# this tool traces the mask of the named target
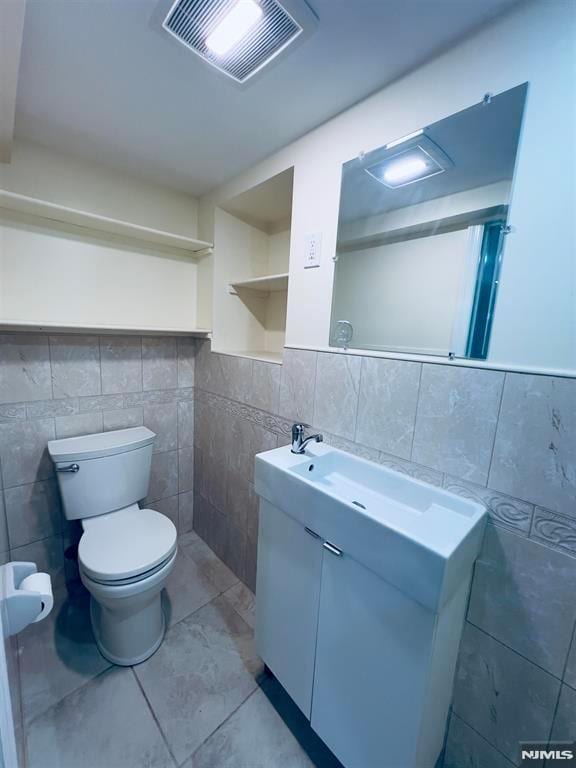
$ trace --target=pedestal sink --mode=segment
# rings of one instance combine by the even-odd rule
[[[255,487],[260,499],[256,635],[258,652],[307,717],[318,734],[347,768],[432,768],[441,752],[458,648],[473,565],[481,544],[486,513],[483,506],[408,476],[322,444],[312,444],[304,454],[293,454],[288,445],[256,456]]]

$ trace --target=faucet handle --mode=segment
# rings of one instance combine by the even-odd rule
[[[292,439],[298,439],[299,435],[303,437],[305,429],[308,425],[304,423],[294,423],[292,426]]]
[[[304,437],[306,424],[300,423],[295,423],[292,427],[292,438],[291,449],[292,453],[300,454],[304,453],[304,450],[307,444],[312,441],[319,442],[323,442],[323,435],[318,433],[305,438]]]
[[[292,425],[292,443],[298,442],[300,444],[304,439],[305,434],[305,430],[312,425],[302,422],[297,422]]]

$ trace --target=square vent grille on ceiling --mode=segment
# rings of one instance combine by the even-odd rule
[[[276,0],[176,0],[163,22],[164,29],[210,64],[242,85],[275,58],[290,45],[310,31],[315,18],[311,10],[304,2],[298,3],[290,14],[284,5],[294,6],[294,0],[289,0],[282,5]]]

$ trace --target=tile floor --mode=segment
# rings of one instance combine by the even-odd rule
[[[87,593],[81,588],[74,594],[61,595],[49,619],[26,630],[20,637],[20,666],[26,737],[27,768],[288,768],[338,768],[340,764],[313,733],[305,719],[274,679],[266,675],[253,647],[254,596],[194,533],[181,537],[177,564],[168,582],[163,602],[170,625],[163,644],[155,656],[133,668],[112,667],[100,656],[93,642],[88,613]]]

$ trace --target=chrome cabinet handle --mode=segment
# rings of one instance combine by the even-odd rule
[[[341,550],[330,543],[326,541],[323,543],[323,547],[336,556],[342,556],[343,552]]]
[[[314,531],[306,526],[305,525],[305,530],[308,534],[317,539],[318,539],[322,538]]]
[[[76,463],[74,463],[67,466],[60,467],[56,466],[56,472],[76,473],[80,470],[80,466]]]

